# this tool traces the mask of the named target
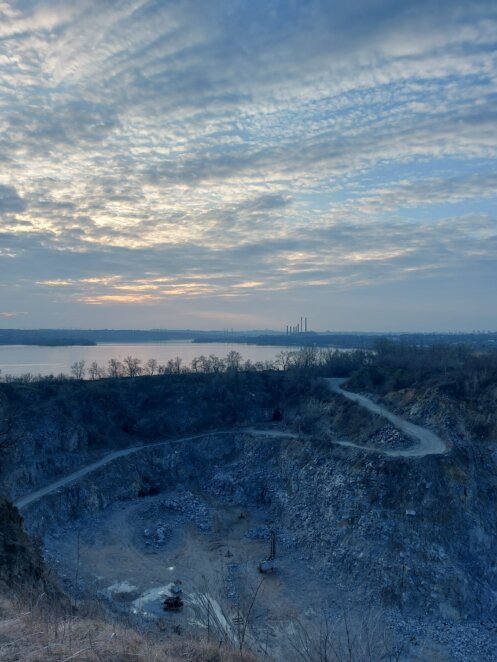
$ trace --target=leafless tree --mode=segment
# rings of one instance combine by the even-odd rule
[[[243,650],[248,629],[252,623],[255,615],[254,611],[257,599],[262,589],[265,578],[263,576],[256,586],[249,589],[244,593],[246,594],[241,593],[240,606],[242,607],[239,619],[237,622],[239,630],[238,631],[238,645],[240,653]]]
[[[145,371],[147,375],[153,376],[158,370],[158,363],[156,359],[152,358],[151,358],[146,362],[145,367]]]
[[[233,350],[228,353],[225,360],[226,369],[230,371],[237,371],[241,368],[242,356],[239,352]]]
[[[366,614],[355,614],[344,607],[341,611],[341,615],[333,618],[327,610],[323,609],[319,617],[309,621],[297,620],[293,625],[293,630],[289,640],[290,645],[297,655],[298,660],[304,662],[398,662],[401,658],[402,650],[395,646],[389,639],[386,628],[379,614],[372,611]]]
[[[131,356],[127,356],[124,360],[124,368],[126,376],[131,378],[140,375],[142,371],[141,366],[141,360],[137,358]]]
[[[164,368],[164,374],[180,374],[182,370],[181,368],[182,360],[179,356],[169,360]]]
[[[265,614],[265,610],[263,606],[263,591],[266,578],[259,575],[254,576],[246,567],[236,578],[236,588],[237,594],[236,603],[226,598],[225,577],[226,567],[221,559],[223,581],[218,584],[211,584],[204,575],[197,584],[198,588],[193,591],[193,600],[191,605],[195,611],[196,618],[206,630],[208,641],[218,641],[227,646],[238,650],[241,660],[243,652],[250,647],[248,642],[250,633],[251,644],[255,644],[257,639],[254,631],[258,622]]]
[[[86,372],[85,363],[84,359],[73,363],[70,368],[72,376],[77,380],[80,380],[84,379]]]
[[[113,378],[117,378],[123,376],[124,371],[124,367],[122,363],[115,358],[111,358],[108,362],[108,373],[109,377]]]
[[[199,372],[206,373],[211,372],[210,367],[210,363],[209,359],[205,356],[201,355],[195,359],[196,363],[197,370],[195,370]]]
[[[275,364],[279,369],[283,370],[287,370],[295,364],[295,360],[297,352],[289,350],[281,350],[277,355],[275,359]]]
[[[209,359],[211,370],[211,372],[216,373],[220,373],[225,371],[226,365],[224,360],[212,354],[210,356],[209,354]]]
[[[93,361],[90,365],[88,369],[88,373],[90,380],[95,380],[99,379],[101,372],[101,370],[96,361]]]

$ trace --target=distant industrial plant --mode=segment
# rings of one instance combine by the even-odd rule
[[[308,333],[308,319],[301,316],[300,318],[300,322],[295,325],[286,325],[286,335],[292,335],[297,334]]]

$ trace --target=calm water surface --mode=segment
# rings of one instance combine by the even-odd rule
[[[179,356],[187,366],[194,357],[213,354],[222,359],[232,350],[240,352],[244,360],[259,361],[273,360],[280,351],[292,348],[281,346],[263,346],[232,343],[194,343],[187,341],[171,341],[159,343],[107,343],[94,346],[46,347],[20,345],[10,346],[0,346],[0,369],[3,375],[8,374],[17,376],[27,373],[46,375],[63,373],[70,374],[70,367],[75,361],[84,360],[87,367],[94,361],[105,368],[110,358],[115,358],[121,361],[128,355],[141,359],[144,363],[151,358],[155,358],[160,364]]]

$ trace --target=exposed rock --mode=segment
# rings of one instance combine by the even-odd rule
[[[23,519],[16,507],[5,499],[0,498],[0,586],[16,591],[23,591],[56,594],[57,592],[53,584],[48,580],[43,559],[40,550],[24,530]]]

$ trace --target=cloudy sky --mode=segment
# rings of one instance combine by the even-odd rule
[[[497,4],[493,1],[415,0],[0,0],[0,327],[280,328],[306,314],[316,330],[462,330],[497,329]]]

